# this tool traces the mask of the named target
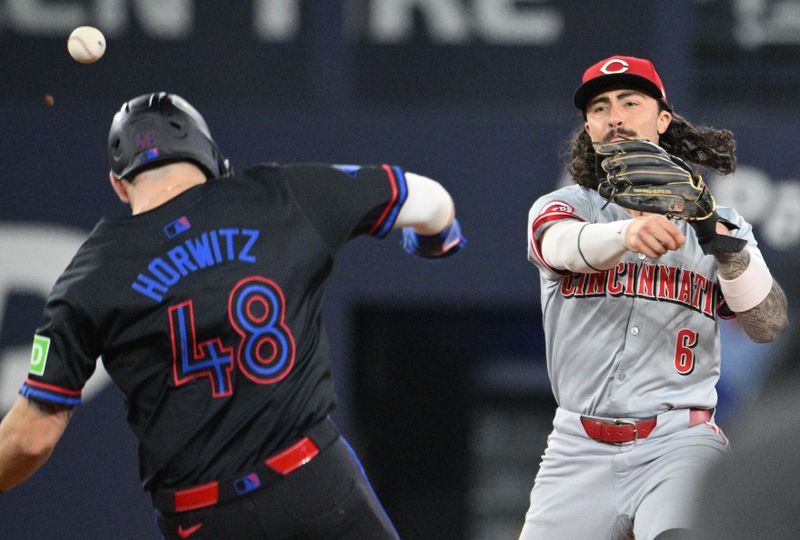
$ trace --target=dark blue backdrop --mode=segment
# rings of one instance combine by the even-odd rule
[[[17,246],[23,224],[41,230],[41,239],[68,226],[86,234],[102,215],[125,213],[108,186],[105,142],[109,120],[124,99],[160,88],[182,94],[203,112],[218,143],[237,168],[256,161],[390,162],[441,181],[453,194],[469,245],[460,256],[431,265],[409,257],[400,250],[397,232],[382,242],[360,238],[347,247],[333,277],[326,312],[335,354],[340,404],[336,419],[357,439],[353,422],[353,312],[361,303],[462,309],[527,305],[538,310],[538,272],[526,260],[526,212],[535,198],[557,186],[563,172],[558,155],[563,141],[580,120],[570,101],[584,67],[614,53],[654,58],[676,110],[696,121],[733,129],[737,136],[743,173],[713,184],[753,222],[767,260],[794,302],[797,296],[797,207],[800,203],[797,105],[782,96],[800,91],[800,45],[793,42],[741,41],[741,28],[771,22],[769,10],[754,22],[735,10],[736,2],[653,1],[644,12],[640,1],[596,2],[507,2],[522,17],[549,16],[550,42],[533,34],[515,44],[501,43],[479,16],[480,1],[449,0],[458,17],[417,8],[409,17],[411,30],[399,38],[376,23],[376,1],[291,2],[297,24],[284,34],[254,31],[254,8],[275,2],[183,2],[194,9],[186,33],[166,38],[135,3],[114,3],[123,13],[99,2],[5,2],[0,25],[0,119],[2,147],[0,154],[0,309],[0,369],[28,346],[43,303],[43,293],[8,277],[16,267],[58,273],[64,257],[48,258],[48,244]],[[79,409],[52,459],[32,480],[0,499],[0,538],[145,538],[154,536],[150,507],[138,484],[135,443],[125,423],[120,393],[109,387]],[[721,417],[733,420],[768,368],[776,346],[750,346],[733,325],[727,323]],[[66,55],[66,37],[77,24],[94,24],[107,31],[108,53],[97,65],[78,65]],[[452,39],[436,33],[434,21],[466,24],[468,29]],[[0,415],[10,405],[17,382],[3,382]],[[762,194],[743,196],[739,187],[758,182]],[[55,106],[45,106],[44,95],[53,95]],[[712,20],[715,33],[703,31]]]

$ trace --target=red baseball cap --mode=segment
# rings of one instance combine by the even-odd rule
[[[669,108],[663,84],[651,61],[635,57],[615,55],[599,62],[588,68],[583,74],[582,83],[575,92],[574,103],[578,109],[583,110],[592,97],[611,88],[633,88],[642,91],[655,98],[660,100]]]

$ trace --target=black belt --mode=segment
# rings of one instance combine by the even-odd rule
[[[212,506],[252,492],[278,480],[312,460],[325,448],[339,438],[339,431],[330,419],[326,419],[309,429],[304,437],[292,445],[256,464],[252,469],[222,480],[176,490],[161,490],[153,492],[151,496],[155,507],[165,512],[183,512]]]

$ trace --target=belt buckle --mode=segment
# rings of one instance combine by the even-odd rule
[[[629,445],[635,443],[638,439],[638,431],[637,422],[630,420],[614,419],[613,423],[616,425],[631,425],[633,429],[633,439],[629,441],[625,441],[613,442],[611,444],[622,446]]]

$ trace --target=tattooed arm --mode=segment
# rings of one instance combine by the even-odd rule
[[[20,396],[0,424],[0,492],[5,491],[21,483],[27,479],[46,462],[66,428],[72,409],[53,405],[47,405]]]
[[[763,300],[755,306],[744,311],[736,312],[737,317],[751,340],[757,343],[766,343],[775,340],[784,330],[788,326],[787,299],[784,292],[778,283],[773,279],[771,288]],[[750,250],[744,249],[738,253],[716,255],[718,266],[718,273],[721,279],[732,280],[741,276],[749,266],[751,261]]]

